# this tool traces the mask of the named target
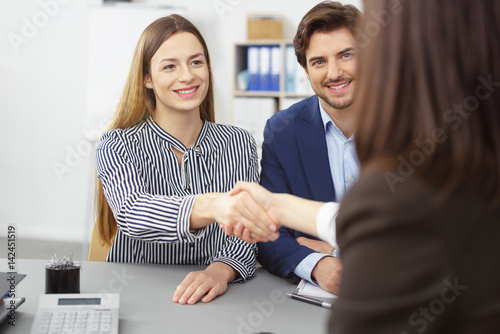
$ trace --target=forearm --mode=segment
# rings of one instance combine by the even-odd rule
[[[189,216],[194,198],[192,196],[184,197],[160,197],[147,194],[141,194],[137,196],[133,196],[123,203],[122,207],[118,209],[112,206],[119,229],[126,235],[131,238],[152,242],[172,242],[183,241],[192,242],[198,235],[190,232],[189,223]]]
[[[270,215],[279,225],[283,225],[288,227],[308,234],[314,236],[318,236],[316,225],[316,217],[319,210],[324,203],[301,198],[287,194],[272,194],[272,202],[269,209],[270,211]]]
[[[221,199],[224,196],[229,196],[224,193],[204,193],[196,196],[193,206],[190,218],[190,229],[198,229],[210,225],[216,221],[217,211],[217,201]]]

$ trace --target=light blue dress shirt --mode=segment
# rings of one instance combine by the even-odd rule
[[[335,124],[318,100],[320,110],[320,114],[325,128],[325,134],[329,164],[335,192],[335,201],[340,202],[346,192],[358,178],[359,174],[359,163],[355,149],[354,140],[354,135],[347,138]],[[336,255],[338,250],[335,250],[333,254],[312,253],[302,260],[295,268],[294,273],[298,276],[311,282],[314,282],[311,277],[312,271],[316,265],[323,257],[328,256]]]

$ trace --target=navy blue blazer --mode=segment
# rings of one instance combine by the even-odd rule
[[[267,122],[264,132],[264,141],[262,147],[261,173],[260,184],[273,193],[289,193],[303,198],[326,202],[334,200],[335,195],[333,182],[330,170],[324,128],[320,113],[318,97],[315,95],[274,114]],[[296,277],[292,271],[302,260],[314,251],[304,246],[299,245],[295,239],[300,236],[313,237],[285,227],[280,227],[280,236],[275,242],[258,243],[259,252],[258,260],[263,267],[273,274],[282,277]]]

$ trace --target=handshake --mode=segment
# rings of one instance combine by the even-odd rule
[[[203,227],[216,221],[228,236],[235,236],[249,243],[273,241],[279,237],[278,228],[283,225],[310,235],[317,236],[316,217],[319,210],[325,203],[304,199],[293,195],[282,193],[272,193],[256,183],[239,181],[229,193],[207,193],[197,195],[192,211],[190,228],[195,229]]]
[[[227,235],[235,236],[249,243],[273,241],[279,237],[278,227],[281,225],[276,206],[274,202],[280,194],[273,194],[258,184],[250,182],[239,181],[231,191],[227,193],[226,204],[227,211],[225,218],[218,220],[219,226],[224,230]]]
[[[279,237],[278,228],[283,225],[308,234],[317,236],[316,221],[316,216],[323,203],[304,199],[288,194],[272,193],[256,183],[239,181],[230,192],[216,195],[213,201],[207,202],[209,211],[215,211],[213,216],[227,235],[235,236],[249,243],[273,241]]]

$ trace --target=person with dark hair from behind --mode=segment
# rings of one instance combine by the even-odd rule
[[[293,43],[298,62],[303,68],[316,95],[306,99],[274,115],[268,120],[264,132],[263,150],[261,164],[262,168],[260,184],[274,193],[290,193],[304,198],[322,201],[340,201],[346,191],[355,181],[359,172],[359,163],[357,159],[354,144],[354,115],[352,108],[357,83],[355,38],[362,14],[356,7],[331,1],[325,1],[316,5],[306,13],[299,24]],[[312,282],[316,282],[324,289],[334,293],[338,292],[342,267],[338,254],[338,249],[314,237],[282,226],[280,230],[280,238],[272,243],[260,243],[258,260],[269,272],[282,277],[302,278]]]
[[[500,158],[500,2],[487,0],[397,0],[370,0],[365,2],[364,28],[376,21],[374,16],[381,12],[390,13],[390,24],[379,27],[381,32],[370,40],[363,36],[358,39],[364,46],[360,52],[360,86],[356,109],[357,121],[355,144],[361,165],[360,178],[344,197],[336,218],[336,231],[343,264],[342,283],[337,301],[333,304],[329,325],[329,333],[362,333],[495,334],[500,333]],[[281,224],[333,241],[335,213],[328,208],[329,204],[306,200],[286,194],[273,194],[256,184],[238,183],[232,194],[249,191],[274,220]]]
[[[208,302],[226,291],[228,282],[247,280],[255,274],[256,246],[226,235],[216,222],[224,224],[232,220],[245,222],[260,215],[266,220],[266,213],[251,200],[242,206],[243,198],[232,198],[227,193],[238,180],[257,182],[258,178],[258,158],[255,141],[249,132],[239,128],[214,123],[213,87],[209,53],[201,32],[189,21],[178,14],[157,19],[146,28],[137,44],[128,78],[109,130],[103,136],[96,150],[98,215],[96,225],[103,243],[112,245],[106,261],[117,262],[206,265],[206,269],[188,274],[175,291],[173,301],[182,304],[194,304],[199,301]],[[261,236],[268,232],[267,226],[263,226]]]

